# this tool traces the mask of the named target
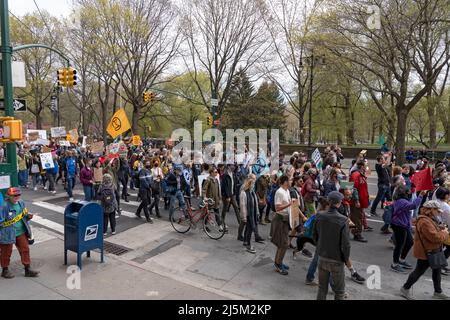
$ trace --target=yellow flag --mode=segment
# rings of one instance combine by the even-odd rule
[[[131,126],[127,117],[124,109],[121,109],[115,113],[107,129],[107,131],[112,138],[115,139],[115,138],[131,129]]]

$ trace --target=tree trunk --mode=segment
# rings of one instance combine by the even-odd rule
[[[427,98],[427,111],[429,119],[429,132],[430,142],[429,144],[431,149],[435,149],[436,147],[437,126],[436,111],[436,105],[435,101],[432,96],[432,92],[431,89],[428,93]]]
[[[350,96],[351,95],[347,94],[344,97],[344,104],[345,116],[347,127],[347,134],[346,132],[347,138],[347,145],[350,146],[354,146],[355,144],[355,133],[354,116],[352,115],[351,108]]]
[[[377,123],[374,121],[372,124],[372,129],[371,140],[370,138],[371,142],[372,145],[375,144],[375,138],[377,126]]]
[[[135,105],[133,107],[132,125],[132,131],[133,133],[137,133],[139,128],[140,110],[139,106]]]
[[[405,163],[406,138],[407,124],[408,111],[406,110],[404,105],[400,105],[396,107],[397,111],[397,123],[396,144],[396,148],[397,164],[401,165]]]
[[[395,143],[394,139],[395,137],[396,128],[395,125],[395,119],[393,118],[388,118],[387,121],[387,125],[388,135],[386,141],[387,145],[392,147]]]

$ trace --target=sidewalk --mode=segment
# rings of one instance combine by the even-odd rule
[[[81,273],[81,290],[70,290],[67,286],[68,279],[72,276],[67,273],[67,267],[63,265],[63,241],[56,237],[51,237],[47,240],[31,247],[31,253],[33,267],[41,272],[40,278],[30,279],[23,277],[23,270],[18,252],[14,250],[10,269],[17,277],[11,280],[0,279],[0,300],[14,299],[20,300],[36,299],[41,300],[101,300],[105,299],[138,300],[183,300],[187,298],[195,300],[222,300],[230,298],[212,292],[194,287],[120,261],[110,256],[105,256],[105,263],[100,265],[100,254],[93,252],[90,260],[84,254],[83,269]],[[75,253],[69,253],[69,263],[76,264],[76,257]]]

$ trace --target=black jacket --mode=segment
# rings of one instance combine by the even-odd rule
[[[175,194],[177,190],[177,181],[176,174],[171,172],[167,178],[167,186],[172,187],[173,187],[174,192],[170,193],[172,194]],[[181,183],[181,189],[178,189],[182,191],[186,190],[188,185],[184,177],[184,175],[180,175]]]
[[[227,171],[222,177],[221,186],[221,192],[223,197],[226,198],[231,198],[235,194],[235,190],[232,190],[232,181],[230,176]],[[232,172],[233,176],[233,189],[235,189],[236,184],[237,180],[234,174]]]
[[[328,212],[320,213],[316,216],[313,232],[313,239],[317,245],[316,249],[319,257],[341,262],[345,262],[349,259],[350,253],[349,228],[347,222],[347,218],[340,214],[336,208],[332,208]]]
[[[377,163],[375,166],[378,177],[378,184],[381,185],[390,185],[391,178],[390,171],[390,167],[388,166],[383,168],[383,166]]]

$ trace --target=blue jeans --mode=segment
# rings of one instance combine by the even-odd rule
[[[170,196],[170,209],[169,213],[171,218],[175,210],[175,202],[177,199],[179,203],[179,207],[182,209],[185,209],[186,207],[186,203],[185,203],[183,194],[181,190],[177,190],[175,194]]]
[[[75,177],[73,177],[69,176],[67,179],[67,191],[69,198],[73,198],[73,190],[75,186],[76,180],[75,182]]]
[[[32,184],[33,188],[35,188],[41,180],[41,175],[38,173],[36,173],[32,175]]]
[[[28,183],[28,170],[20,170],[18,174],[19,181],[19,185],[22,187],[26,187]]]
[[[94,199],[95,195],[94,194],[94,189],[92,185],[83,185],[83,188],[85,197],[85,201],[90,202]]]
[[[310,264],[307,274],[306,279],[311,282],[312,281],[315,279],[315,275],[318,265],[318,261],[319,257],[316,249],[316,253],[314,255],[313,259]]]
[[[378,204],[386,199],[389,201],[391,200],[390,190],[390,186],[388,185],[378,185],[378,190],[377,195],[375,199],[372,204],[371,211],[371,213],[376,213],[376,211]]]

